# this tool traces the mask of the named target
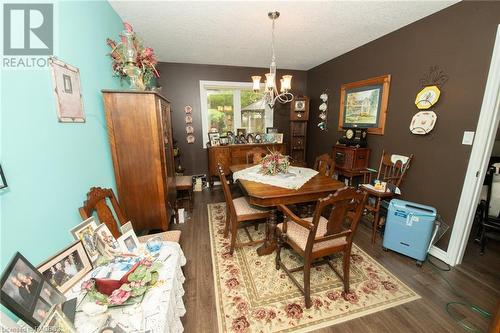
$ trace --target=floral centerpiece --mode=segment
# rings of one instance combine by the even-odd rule
[[[120,77],[120,79],[129,78],[131,89],[144,90],[152,87],[154,77],[159,79],[160,75],[156,68],[157,60],[153,49],[149,47],[143,47],[142,42],[137,36],[131,25],[124,21],[124,30],[120,36],[122,41],[118,43],[108,37],[106,42],[111,49],[109,55],[112,59],[112,68],[114,75]]]
[[[122,305],[128,300],[135,297],[142,296],[147,290],[149,288],[155,285],[158,280],[158,270],[161,264],[159,262],[155,262],[150,258],[145,258],[140,261],[138,265],[127,277],[127,283],[123,283],[119,288],[112,291],[110,295],[107,295],[99,291],[97,288],[95,279],[91,279],[83,282],[81,286],[82,290],[86,290],[90,300],[102,305]]]
[[[259,172],[265,175],[276,175],[280,173],[288,173],[289,165],[290,167],[289,157],[284,155],[277,151],[272,151],[262,159],[261,164],[260,162],[261,167]]]

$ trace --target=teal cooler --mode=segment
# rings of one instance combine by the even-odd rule
[[[417,264],[421,264],[426,259],[433,232],[437,214],[436,209],[432,207],[396,199],[392,199],[389,204],[383,242],[383,247],[408,256],[417,260]]]

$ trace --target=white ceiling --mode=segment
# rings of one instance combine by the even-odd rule
[[[260,1],[205,1],[201,2],[183,1],[112,1],[111,5],[124,21],[131,23],[146,45],[153,47],[160,61],[169,62],[264,67],[268,67],[270,62],[271,21],[267,16],[268,11],[279,10],[281,15],[276,24],[276,52],[278,68],[306,70],[311,68],[451,5],[458,1]]]

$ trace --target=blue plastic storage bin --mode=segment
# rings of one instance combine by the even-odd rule
[[[421,264],[426,259],[430,242],[432,237],[437,213],[435,208],[411,202],[396,199],[390,200],[388,211],[383,242],[383,247],[408,256],[417,260],[417,264]]]

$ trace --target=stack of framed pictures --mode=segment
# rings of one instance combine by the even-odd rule
[[[0,295],[1,303],[15,314],[26,323],[34,328],[39,327],[42,322],[48,317],[53,306],[62,304],[66,300],[63,294],[44,277],[21,253],[17,252],[12,259],[6,268],[0,280]]]

